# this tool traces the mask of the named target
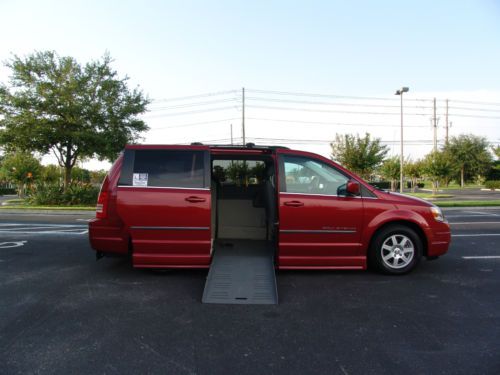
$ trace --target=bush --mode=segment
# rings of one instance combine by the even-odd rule
[[[64,203],[70,205],[94,205],[96,204],[100,188],[87,183],[74,183],[69,186],[67,190],[63,195]]]
[[[57,184],[38,184],[31,193],[28,199],[28,203],[35,205],[92,205],[96,203],[99,190],[99,188],[86,183],[72,183],[65,193],[63,187]]]
[[[500,180],[487,180],[489,181],[485,181],[484,186],[488,189],[500,189]]]
[[[13,195],[17,194],[17,190],[14,188],[0,188],[0,195]]]
[[[425,184],[426,183],[421,182],[419,183],[417,183],[417,187],[420,188],[424,188]]]
[[[370,186],[371,185],[379,189],[390,189],[391,187],[391,183],[388,181],[380,181],[378,182],[370,182]]]

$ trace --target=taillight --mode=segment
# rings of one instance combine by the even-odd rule
[[[108,206],[109,194],[108,190],[109,182],[108,176],[106,176],[101,187],[101,189],[98,198],[96,208],[96,218],[98,218],[103,219],[107,217],[107,210]]]

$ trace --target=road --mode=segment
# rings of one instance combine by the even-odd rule
[[[284,271],[277,274],[280,304],[275,306],[209,305],[200,303],[207,271],[193,270],[154,271],[132,269],[126,260],[105,258],[96,262],[87,240],[86,221],[91,215],[66,215],[0,214],[0,374],[48,373],[65,374],[69,373],[252,374],[500,374],[500,209],[447,209],[446,214],[453,228],[453,242],[448,255],[434,261],[422,261],[418,269],[409,275],[393,277],[362,271],[331,272]]]

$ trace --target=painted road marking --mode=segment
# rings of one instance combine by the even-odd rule
[[[463,225],[480,224],[500,224],[500,221],[491,221],[487,222],[449,222],[449,224],[454,225]]]
[[[463,212],[469,213],[485,216],[499,216],[498,214],[485,212],[479,211],[465,211]]]
[[[92,218],[88,219],[76,219],[76,221],[80,221],[89,222],[94,219]]]
[[[462,256],[463,259],[500,259],[500,256]]]
[[[80,234],[80,235],[88,233],[88,225],[62,224],[50,224],[28,223],[0,223],[0,233],[33,234]]]
[[[464,218],[479,217],[483,218],[490,217],[497,217],[500,216],[495,214],[491,214],[477,215],[478,214],[470,215],[451,215],[445,212],[445,217],[448,218]]]
[[[490,236],[500,236],[500,233],[492,233],[490,234],[485,233],[481,234],[456,234],[451,236],[454,237],[473,237]]]
[[[1,242],[0,244],[0,248],[11,248],[24,246],[27,241],[12,241],[10,242]]]

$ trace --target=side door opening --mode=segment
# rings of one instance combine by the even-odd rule
[[[213,257],[203,297],[203,303],[256,303],[267,304],[277,303],[277,296],[274,263],[276,248],[277,196],[276,179],[276,165],[272,155],[250,156],[235,155],[212,155],[211,176],[211,188],[212,206],[211,217],[213,249]]]

